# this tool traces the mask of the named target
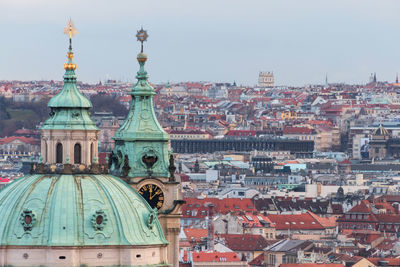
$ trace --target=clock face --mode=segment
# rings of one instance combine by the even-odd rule
[[[163,206],[164,200],[164,196],[163,192],[159,186],[152,184],[146,184],[140,188],[138,192],[142,195],[142,196],[149,204],[152,208],[155,208],[159,209]]]

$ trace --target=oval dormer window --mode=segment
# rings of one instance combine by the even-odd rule
[[[27,223],[28,225],[32,223],[32,216],[27,214],[27,216],[26,214],[24,220],[26,225]]]
[[[102,215],[98,215],[96,218],[96,224],[101,225],[103,221],[103,216]]]
[[[157,156],[153,154],[145,154],[142,158],[143,163],[147,166],[148,169],[152,168],[157,161]]]
[[[107,216],[103,210],[97,210],[92,216],[91,221],[93,226],[96,231],[102,231],[107,223],[108,219],[107,220]]]

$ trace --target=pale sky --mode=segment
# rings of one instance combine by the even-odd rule
[[[78,79],[84,82],[95,82],[109,78],[134,82],[138,65],[135,58],[141,47],[134,36],[141,26],[148,30],[149,38],[144,48],[149,57],[147,68],[151,82],[209,81],[218,82],[234,82],[250,85],[256,84],[259,71],[273,71],[277,85],[299,85],[323,83],[327,72],[329,82],[366,83],[371,72],[376,72],[378,80],[394,81],[396,72],[400,72],[400,1],[395,0],[154,0],[0,0],[0,80],[62,80],[63,66],[68,45],[67,36],[63,34],[63,29],[71,16],[78,31],[73,41]]]

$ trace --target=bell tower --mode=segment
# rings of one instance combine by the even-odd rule
[[[135,35],[141,43],[141,52],[136,56],[139,64],[139,70],[136,77],[138,80],[136,84],[130,91],[131,101],[129,111],[126,119],[120,128],[115,134],[114,138],[115,142],[115,147],[109,159],[109,166],[111,173],[120,177],[126,181],[146,199],[150,206],[158,211],[158,216],[163,229],[164,234],[169,243],[168,248],[168,262],[174,266],[179,266],[179,254],[180,210],[183,201],[180,194],[180,182],[176,180],[174,175],[176,168],[174,164],[174,157],[170,148],[169,138],[167,133],[163,129],[156,118],[153,106],[153,97],[155,94],[154,88],[149,84],[147,72],[144,67],[147,60],[147,56],[143,51],[143,42],[147,41],[148,34],[142,29]]]
[[[53,164],[64,164],[68,163],[75,164],[82,164],[88,166],[97,159],[98,147],[98,134],[99,130],[91,119],[89,110],[92,106],[91,102],[78,89],[76,83],[77,78],[75,72],[77,65],[73,63],[74,54],[72,51],[72,38],[77,32],[72,22],[70,20],[64,32],[69,36],[69,47],[67,55],[68,62],[63,66],[65,70],[64,79],[64,84],[62,90],[49,101],[48,106],[51,110],[48,118],[43,124],[41,131],[42,135],[41,144],[41,154],[44,163]]]

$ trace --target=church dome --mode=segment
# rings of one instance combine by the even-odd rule
[[[378,128],[373,131],[372,135],[377,136],[386,136],[390,135],[388,131],[381,125],[383,124],[380,124]]]
[[[68,247],[109,246],[163,246],[168,244],[165,238],[156,213],[140,195],[128,185],[120,179],[110,175],[92,174],[69,175],[63,174],[35,174],[25,176],[4,187],[0,192],[0,246]]]

